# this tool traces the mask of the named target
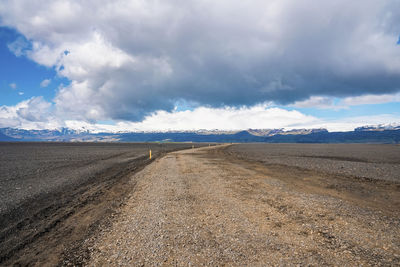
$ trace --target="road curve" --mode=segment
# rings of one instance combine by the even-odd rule
[[[293,172],[297,182],[292,183],[283,170],[272,170],[265,166],[227,158],[215,148],[203,148],[170,153],[149,165],[142,171],[134,175],[131,180],[136,186],[114,220],[112,227],[106,228],[89,244],[90,261],[85,264],[94,266],[113,265],[175,265],[179,266],[198,265],[216,266],[220,265],[253,266],[308,264],[317,265],[400,265],[400,209],[396,204],[399,198],[399,190],[389,193],[387,209],[367,201],[357,201],[356,196],[348,197],[339,189],[316,184],[310,185],[307,181],[317,179],[318,174]]]

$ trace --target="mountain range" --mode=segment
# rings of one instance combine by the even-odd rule
[[[232,142],[236,143],[247,142],[288,143],[400,143],[400,125],[392,124],[390,125],[365,126],[346,132],[329,132],[325,129],[295,129],[291,130],[277,129],[250,129],[239,131],[206,130],[186,131],[146,132],[104,132],[96,133],[83,129],[77,130],[65,128],[50,130],[30,130],[11,128],[0,128],[0,141],[40,141],[63,142]]]

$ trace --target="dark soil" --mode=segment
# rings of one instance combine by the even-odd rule
[[[238,144],[229,147],[225,152],[237,157],[262,163],[266,165],[277,166],[288,166],[315,171],[323,173],[378,180],[390,181],[400,183],[400,145],[372,144]]]
[[[149,144],[115,143],[111,144],[97,143],[0,143],[0,265],[54,265],[61,264],[64,258],[68,258],[70,263],[78,264],[86,254],[81,245],[83,241],[96,232],[99,227],[107,225],[114,212],[122,203],[126,195],[134,189],[134,184],[128,182],[131,175],[152,161],[148,159],[148,150],[152,149],[153,159],[169,151],[190,148],[193,144]]]
[[[121,207],[111,227],[105,228],[97,235],[97,240],[90,246],[91,258],[85,263],[90,266],[400,266],[400,191],[397,183],[388,181],[325,173],[289,165],[273,165],[237,157],[237,154],[225,153],[236,147],[221,146],[216,148],[202,148],[171,153],[157,160],[132,177],[132,182],[136,184],[135,189]],[[343,153],[341,157],[352,157],[351,153]]]
[[[396,161],[396,153],[400,153],[400,147],[395,145],[358,145],[348,144],[344,145],[330,144],[319,145],[287,144],[281,144],[281,151],[276,145],[264,144],[240,144],[209,151],[235,163],[245,165],[253,171],[261,173],[266,176],[271,176],[283,182],[294,190],[336,198],[349,202],[360,207],[367,207],[389,216],[400,216],[400,163]],[[363,158],[367,163],[354,161],[355,157]],[[339,156],[340,149],[345,156]],[[368,165],[366,172],[364,164]],[[387,163],[392,167],[387,169]],[[391,154],[387,155],[388,150]]]
[[[70,144],[56,143],[12,144],[2,143],[0,147],[0,265],[35,265],[39,266],[70,265],[78,266],[90,262],[95,265],[125,265],[142,263],[155,264],[187,265],[191,263],[214,265],[321,265],[351,265],[398,266],[400,262],[399,220],[400,214],[400,147],[395,145],[279,144],[242,144],[174,153],[161,157],[167,151],[190,148],[192,144]],[[158,159],[142,172],[137,172],[150,162],[147,155],[149,147]]]

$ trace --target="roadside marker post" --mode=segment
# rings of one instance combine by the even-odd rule
[[[150,148],[149,153],[149,158],[151,161],[152,156],[152,152]]]
[[[194,145],[192,145],[192,149],[194,149]]]

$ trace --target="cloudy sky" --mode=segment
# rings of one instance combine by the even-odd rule
[[[332,131],[350,130],[362,124],[400,123],[400,1],[396,0],[329,0],[314,1],[308,0],[251,0],[247,1],[225,0],[214,1],[202,0],[105,0],[87,1],[1,0],[0,5],[0,127],[14,127],[32,129],[65,127],[99,130],[167,130],[274,128],[304,128],[325,127]]]

